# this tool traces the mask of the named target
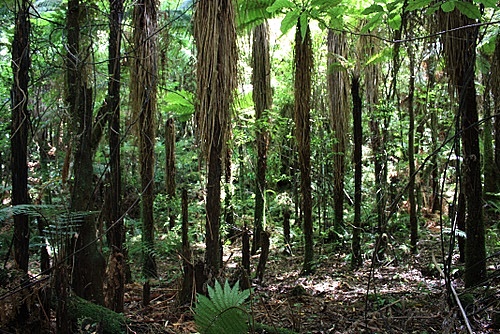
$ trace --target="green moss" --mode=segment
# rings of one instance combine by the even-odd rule
[[[117,313],[102,306],[95,304],[76,296],[71,296],[69,300],[69,313],[73,320],[91,319],[95,323],[99,323],[102,327],[104,334],[120,334],[125,333],[125,329],[126,319],[124,315]]]

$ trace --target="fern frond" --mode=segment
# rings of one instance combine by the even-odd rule
[[[226,279],[223,287],[217,280],[213,288],[208,287],[208,292],[209,298],[198,294],[194,317],[197,328],[203,334],[231,334],[248,333],[250,315],[247,307],[244,303],[250,294],[250,290],[239,291],[239,285],[237,282],[232,289]]]

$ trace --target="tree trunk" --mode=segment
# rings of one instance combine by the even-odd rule
[[[348,118],[349,103],[348,98],[349,93],[348,89],[349,85],[346,69],[339,63],[343,59],[347,59],[347,51],[346,38],[345,34],[336,32],[330,29],[328,32],[328,70],[327,74],[328,94],[331,124],[336,140],[333,146],[333,163],[334,167],[333,178],[334,187],[333,191],[335,223],[334,226],[335,229],[343,228],[344,224],[343,212],[344,210],[344,187],[345,161],[349,119]]]
[[[415,192],[415,116],[414,103],[415,81],[415,57],[413,47],[410,43],[408,46],[408,53],[410,61],[410,75],[408,91],[408,110],[409,118],[408,141],[409,182],[408,187],[409,216],[410,240],[411,250],[413,254],[417,254],[418,231],[417,206]],[[410,32],[412,28],[410,23]]]
[[[188,194],[186,189],[182,189],[181,199],[182,213],[182,229],[181,227],[182,238],[183,281],[181,290],[179,294],[179,305],[187,304],[191,304],[193,297],[194,271],[192,262],[191,251],[188,234],[189,230],[188,203]]]
[[[495,167],[493,141],[493,126],[491,120],[491,76],[487,75],[483,75],[484,87],[483,113],[484,117],[483,140],[483,160],[484,182],[484,195],[485,199],[493,199],[497,188],[496,184],[497,182],[497,172]]]
[[[360,93],[359,74],[354,74],[352,78],[352,83],[351,87],[353,103],[353,127],[354,149],[353,157],[355,170],[354,173],[354,213],[352,243],[352,259],[351,263],[352,267],[356,268],[362,266],[361,247],[361,211],[362,189],[362,145],[363,141],[362,126],[362,103]]]
[[[30,114],[28,110],[28,95],[29,73],[31,63],[30,52],[30,28],[29,13],[30,3],[25,0],[17,0],[15,4],[16,20],[15,24],[14,39],[12,43],[12,58],[13,84],[11,90],[11,109],[12,113],[11,136],[11,161],[12,183],[11,202],[13,206],[27,204],[29,203],[28,182],[28,136],[30,128]],[[21,280],[24,289],[29,289],[25,284],[29,282],[27,275],[29,260],[29,240],[30,236],[29,219],[28,214],[18,214],[13,216],[14,222],[14,232],[13,236],[14,258],[17,266],[25,275]],[[17,310],[16,318],[20,331],[30,331],[29,320],[30,314],[28,301],[24,300]]]
[[[268,259],[270,247],[270,236],[269,232],[265,231],[262,231],[261,242],[262,240],[262,250],[260,255],[258,264],[256,272],[256,275],[260,283],[264,282],[263,281],[264,274],[266,265]]]
[[[303,218],[303,227],[305,244],[304,255],[303,272],[307,274],[312,272],[314,263],[312,209],[311,181],[310,119],[311,74],[313,61],[312,54],[310,29],[306,26],[307,32],[304,39],[302,39],[300,21],[297,25],[295,36],[295,96],[295,132],[297,143],[300,174],[301,206]]]
[[[497,38],[495,48],[495,52],[493,58],[491,70],[491,83],[492,91],[494,99],[493,104],[496,111],[500,110],[500,38]],[[495,116],[493,125],[495,131],[494,140],[495,144],[494,151],[494,155],[496,175],[500,175],[500,116]],[[495,192],[500,192],[500,182],[497,178],[495,185],[496,187]]]
[[[173,229],[175,225],[176,216],[173,208],[174,202],[176,195],[176,183],[175,178],[176,174],[175,161],[175,145],[176,135],[174,119],[169,117],[165,125],[165,150],[166,160],[165,181],[167,197],[169,205],[167,209],[168,210],[169,224],[169,229]]]
[[[255,107],[256,127],[257,159],[255,197],[254,226],[254,237],[252,245],[252,254],[256,253],[260,246],[260,239],[265,220],[266,171],[267,167],[267,154],[269,143],[269,134],[267,128],[268,119],[267,112],[272,106],[272,93],[270,79],[270,74],[271,70],[270,65],[269,42],[269,30],[267,21],[254,28],[252,50],[252,69],[253,99]]]
[[[123,221],[121,217],[122,212],[121,161],[120,137],[121,133],[120,128],[120,94],[121,72],[120,54],[121,38],[121,21],[123,13],[123,0],[110,0],[110,6],[111,12],[109,26],[110,30],[109,45],[109,55],[108,72],[110,79],[108,82],[108,106],[110,113],[108,126],[110,155],[110,179],[109,200],[108,205],[109,209],[107,238],[111,252],[108,266],[106,300],[107,307],[116,312],[123,312],[124,301],[125,268],[126,266],[123,246],[125,234]]]
[[[212,280],[219,276],[221,265],[222,254],[220,244],[221,185],[222,165],[227,139],[230,133],[230,106],[232,102],[233,91],[236,87],[237,61],[235,18],[232,0],[210,1],[204,0],[196,3],[194,22],[194,33],[197,50],[197,109],[198,133],[204,156],[208,161],[208,170],[206,208],[206,226],[205,273],[207,278]]]
[[[466,287],[474,286],[486,278],[486,261],[485,238],[482,204],[482,193],[479,139],[478,109],[476,99],[475,76],[476,46],[477,41],[478,27],[474,27],[467,29],[455,29],[477,23],[456,9],[448,14],[440,12],[438,16],[440,20],[440,28],[449,31],[444,37],[443,43],[445,54],[446,67],[452,83],[458,93],[459,103],[458,115],[461,122],[461,137],[463,149],[463,159],[462,178],[467,212],[466,216],[465,265],[465,272],[464,279]]]
[[[16,10],[16,19],[14,37],[12,44],[12,60],[13,82],[11,93],[12,123],[11,128],[11,161],[12,183],[12,205],[29,204],[28,183],[28,137],[30,126],[30,115],[28,109],[28,95],[29,71],[31,63],[29,38],[30,40],[29,2],[25,0],[19,0],[15,2]],[[29,218],[27,214],[18,214],[14,216],[14,259],[19,269],[26,273],[28,272],[29,252],[29,238],[30,234],[29,223]]]
[[[93,193],[93,167],[91,142],[92,138],[92,90],[88,85],[86,74],[86,64],[81,61],[87,58],[80,48],[80,22],[81,18],[79,0],[68,0],[67,25],[68,52],[66,57],[67,65],[67,85],[68,93],[67,100],[73,124],[72,128],[74,145],[73,173],[74,177],[71,198],[71,211],[79,213],[78,224],[79,222],[78,235],[73,239],[74,244],[71,249],[74,249],[74,267],[72,271],[72,288],[78,296],[98,304],[104,304],[103,286],[105,265],[105,260],[98,247],[96,237],[96,223],[93,216],[88,214],[80,215],[92,209]]]
[[[142,272],[146,281],[143,288],[143,304],[147,305],[150,298],[150,279],[157,277],[157,270],[154,246],[154,216],[153,211],[154,195],[154,168],[155,122],[157,106],[157,67],[158,59],[156,39],[157,27],[157,9],[155,0],[140,0],[134,7],[134,16],[133,14],[135,56],[132,70],[132,74],[135,80],[132,81],[132,103],[134,114],[138,116],[140,172],[141,184],[141,217],[142,223],[143,263]]]
[[[379,240],[377,243],[376,256],[379,261],[385,258],[386,238],[384,238],[386,217],[385,213],[386,205],[386,174],[384,160],[384,139],[381,132],[380,115],[378,112],[379,96],[379,82],[380,78],[379,69],[377,64],[370,64],[365,69],[365,88],[367,100],[367,106],[370,116],[369,122],[370,130],[370,142],[373,156],[376,192],[375,197],[376,202],[377,224],[376,228]],[[363,38],[364,47],[364,51],[369,59],[378,52],[378,46],[372,37]]]

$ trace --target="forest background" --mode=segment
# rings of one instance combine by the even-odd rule
[[[457,326],[465,330],[499,327],[498,304],[487,298],[497,296],[500,147],[500,51],[498,3],[492,0],[464,1],[459,0],[351,1],[345,0],[207,1],[54,1],[4,0],[0,15],[5,25],[0,34],[0,65],[2,105],[0,109],[1,253],[5,258],[0,274],[1,328],[10,331],[70,333],[85,329],[84,318],[112,333],[102,320],[116,315],[96,306],[91,316],[79,312],[99,304],[119,313],[126,312],[128,283],[140,281],[141,303],[146,308],[165,285],[174,289],[176,306],[193,305],[196,293],[214,298],[225,278],[245,289],[263,286],[269,256],[284,256],[292,262],[300,262],[295,275],[316,275],[329,265],[328,259],[335,254],[348,271],[371,268],[365,282],[367,297],[375,271],[396,263],[409,263],[430,254],[420,249],[438,235],[432,261],[426,256],[426,263],[443,282],[449,309],[461,310]],[[487,322],[468,320],[468,312]],[[214,320],[236,305],[225,306]],[[203,321],[197,318],[198,330],[204,332]],[[233,299],[239,308],[246,298]],[[237,270],[227,263],[237,261]],[[455,286],[464,290],[457,296]]]

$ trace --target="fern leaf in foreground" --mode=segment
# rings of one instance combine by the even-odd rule
[[[250,316],[247,307],[244,303],[250,294],[250,290],[239,291],[239,285],[237,282],[232,289],[226,279],[223,288],[217,280],[214,288],[210,287],[208,289],[209,298],[198,293],[194,318],[198,331],[203,334],[243,334],[248,332]]]

